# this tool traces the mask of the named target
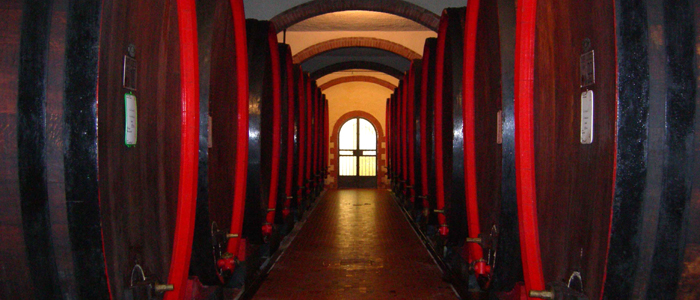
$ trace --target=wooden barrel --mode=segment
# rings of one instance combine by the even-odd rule
[[[420,118],[420,112],[422,69],[422,61],[417,59],[412,61],[411,67],[408,73],[408,111],[407,115],[408,121],[408,150],[409,186],[408,190],[410,203],[411,215],[416,219],[423,207],[421,202],[417,200],[417,195],[422,193],[418,178],[420,173],[420,131],[421,127]]]
[[[392,191],[396,193],[398,188],[397,183],[398,183],[397,174],[396,153],[397,143],[397,139],[398,133],[396,124],[398,121],[396,115],[396,95],[397,87],[394,91],[388,100],[389,104],[390,120],[389,126],[390,138],[390,144],[389,151],[390,149],[388,166],[389,172],[389,177],[388,177],[391,182],[391,187]]]
[[[143,294],[143,288],[149,289],[153,281],[172,284],[175,291],[164,294],[167,299],[180,299],[184,296],[189,267],[194,225],[197,173],[199,97],[195,6],[193,1],[169,1],[155,5],[143,2],[112,1],[104,3],[101,23],[98,97],[97,114],[99,118],[97,136],[99,175],[99,201],[101,218],[105,262],[112,297],[119,299]],[[130,142],[127,134],[132,128],[132,120],[138,123],[138,139]],[[83,126],[79,119],[66,118],[67,126]],[[66,165],[85,163],[88,156],[74,157],[78,162],[65,161]],[[69,220],[72,226],[89,227],[76,220]],[[137,98],[138,108],[129,104],[131,95]],[[79,136],[85,131],[72,129],[68,130]],[[83,212],[80,217],[84,218],[89,213]],[[143,12],[143,15],[128,12]],[[76,272],[77,280],[82,277]],[[133,108],[134,112],[124,111]]]
[[[275,223],[281,225],[288,221],[288,217],[291,213],[291,208],[293,197],[293,183],[294,163],[296,159],[294,145],[295,147],[295,97],[297,93],[297,85],[295,79],[295,71],[292,59],[291,48],[285,44],[280,44],[280,63],[282,70],[281,74],[282,92],[282,99],[281,103],[282,107],[282,132],[281,139],[283,142],[281,154],[283,168],[284,172],[280,171],[280,183],[283,184],[279,190],[277,210]]]
[[[121,299],[153,292],[156,287],[169,299],[182,298],[187,277],[193,232],[197,169],[198,93],[196,33],[193,1],[168,1],[156,4],[124,1],[106,1],[102,3],[9,2],[0,9],[4,21],[2,73],[4,96],[0,113],[2,147],[3,193],[0,200],[5,208],[1,219],[3,268],[0,297],[31,299],[77,298],[82,299]],[[139,11],[141,15],[129,14],[125,11]]]
[[[66,17],[73,8],[67,7],[67,1],[54,1],[53,6],[49,4],[32,5],[23,1],[6,1],[0,9],[0,16],[2,20],[0,49],[3,58],[0,62],[0,90],[3,94],[0,105],[0,204],[3,208],[0,212],[0,265],[3,271],[0,275],[0,299],[54,299],[69,295],[76,295],[75,271],[68,227],[65,187],[77,174],[70,168],[64,168],[64,144],[64,84],[67,54],[72,64],[67,67],[77,67],[73,53],[66,53],[66,47],[97,45],[97,39],[67,42],[66,33],[75,34],[83,29],[67,26],[67,21],[76,22],[73,18]],[[94,70],[83,75],[93,75],[86,85],[93,87],[92,99],[95,103],[96,74]],[[90,59],[82,62],[96,68],[96,53],[91,53]],[[99,27],[94,25],[83,30],[97,34]],[[99,259],[92,261],[104,273],[104,265]],[[104,277],[94,288],[106,288]],[[97,196],[90,207],[99,214],[99,207],[94,208]],[[99,241],[99,226],[95,231]],[[96,169],[90,173],[96,176]]]
[[[446,238],[446,246],[462,246],[466,237],[466,224],[464,194],[464,186],[463,153],[463,135],[453,134],[462,130],[462,85],[463,21],[465,17],[465,8],[448,8],[443,13],[441,18],[436,49],[435,108],[435,133],[436,187],[437,209],[441,235]],[[454,259],[459,255],[455,254]]]
[[[314,79],[308,78],[304,81],[305,86],[304,89],[305,93],[305,97],[304,99],[306,111],[304,119],[304,131],[305,137],[303,147],[305,148],[304,155],[305,153],[303,175],[303,187],[304,192],[303,197],[304,208],[309,207],[311,195],[312,192],[310,183],[311,177],[312,153],[313,153],[312,148],[313,137],[311,133],[312,131],[313,125],[311,121],[313,113],[313,102],[314,96],[312,84]]]
[[[197,169],[198,93],[196,33],[193,1],[168,1],[156,4],[124,1],[108,1],[101,3],[56,2],[10,2],[0,10],[4,21],[2,73],[4,98],[1,111],[3,179],[2,204],[6,207],[0,220],[3,232],[2,245],[3,267],[0,297],[31,299],[77,298],[82,299],[121,299],[166,290],[165,298],[183,298],[190,260],[191,240],[193,235]],[[141,15],[127,14],[126,11],[140,11]]]
[[[329,146],[330,140],[330,130],[329,107],[329,101],[324,97],[324,118],[323,122],[324,130],[324,147],[323,151],[324,155],[323,173],[323,177],[324,189],[326,185],[326,180],[330,173],[329,167],[330,161],[330,144]]]
[[[274,25],[267,21],[261,21],[248,19],[246,23],[249,76],[249,90],[250,94],[248,105],[249,118],[248,139],[248,169],[246,199],[243,235],[250,244],[259,245],[266,244],[273,231],[273,227],[277,198],[277,191],[279,183],[280,141],[280,114],[281,84],[278,45]],[[252,253],[248,256],[256,256],[259,254]]]
[[[419,123],[421,125],[418,131],[420,147],[419,165],[420,191],[418,195],[419,202],[423,209],[421,214],[425,219],[426,224],[437,225],[437,220],[432,212],[436,208],[435,193],[435,175],[434,136],[434,101],[435,55],[437,38],[430,38],[425,41],[422,61],[421,62],[421,85],[419,109],[420,118]],[[427,226],[422,229],[427,232]]]
[[[320,126],[321,114],[321,109],[322,95],[320,90],[316,84],[314,84],[313,95],[314,93],[313,106],[314,108],[311,122],[312,126],[312,150],[311,183],[313,193],[312,198],[314,200],[320,191],[320,173],[319,175],[320,167],[320,154],[322,138],[321,137],[321,131],[322,127]]]
[[[507,67],[502,67],[501,43],[512,56],[513,39],[494,39],[493,36],[501,36],[501,26],[506,35],[514,29],[514,21],[499,24],[499,14],[503,14],[513,16],[514,10],[513,2],[500,4],[493,1],[474,1],[468,2],[465,23],[464,46],[463,106],[464,166],[466,213],[468,225],[467,263],[471,265],[481,289],[497,292],[509,292],[514,289],[517,282],[522,280],[518,237],[516,199],[511,191],[504,194],[504,185],[509,185],[513,179],[512,173],[503,177],[504,149],[512,144],[503,145],[503,105],[512,106],[512,94],[508,95],[504,91],[512,91],[512,63],[504,62]],[[512,126],[508,126],[506,135],[512,137]],[[512,150],[506,154],[511,155],[506,163],[514,159]],[[498,273],[496,283],[491,279]],[[507,113],[512,117],[512,110]]]
[[[399,84],[399,92],[396,96],[396,103],[398,107],[396,118],[398,121],[398,147],[396,147],[398,151],[397,155],[399,171],[399,198],[404,205],[406,200],[406,185],[408,176],[406,165],[406,142],[407,138],[406,131],[406,91],[408,83],[404,75]]]
[[[235,260],[246,260],[238,255],[241,246],[243,215],[245,200],[245,179],[247,163],[248,125],[248,77],[245,20],[241,6],[232,9],[230,1],[197,3],[200,71],[200,120],[199,175],[195,232],[192,248],[192,261],[189,274],[197,277],[200,282],[209,285],[223,284],[227,282],[235,268]]]
[[[491,248],[496,250],[492,274],[491,290],[503,296],[508,294],[515,295],[519,293],[523,283],[523,277],[518,220],[516,189],[514,122],[514,100],[515,26],[515,12],[516,0],[497,0],[498,29],[500,61],[501,91],[501,135],[501,196],[498,213],[497,238],[491,242]],[[491,13],[483,11],[482,7],[479,14],[479,22],[484,22],[481,16],[488,18]],[[477,32],[483,32],[484,28],[477,24]]]
[[[308,113],[306,100],[307,96],[307,92],[306,83],[309,79],[308,74],[305,74],[300,67],[297,67],[297,78],[298,90],[296,98],[295,96],[296,106],[296,119],[295,119],[297,131],[297,144],[295,147],[298,153],[297,166],[295,174],[296,181],[296,188],[297,192],[295,195],[298,208],[298,215],[304,212],[304,206],[303,201],[306,193],[305,188],[306,153],[308,150],[306,146],[307,134],[306,126],[308,126],[306,117]]]
[[[688,207],[691,197],[693,174],[691,167],[694,123],[697,106],[695,52],[698,5],[686,0],[672,4],[658,1],[636,3],[589,0],[581,2],[518,1],[517,24],[515,110],[516,155],[521,245],[526,287],[528,291],[552,290],[557,297],[573,295],[596,299],[675,299],[682,266]],[[568,22],[572,17],[582,22]],[[532,296],[547,296],[536,292]]]

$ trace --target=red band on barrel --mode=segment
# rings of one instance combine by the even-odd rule
[[[477,38],[477,30],[480,4],[479,0],[470,0],[467,5],[464,40],[463,97],[463,106],[462,110],[463,118],[464,152],[464,168],[466,196],[466,212],[468,228],[468,236],[472,238],[478,238],[480,231],[478,198],[477,191],[476,163],[475,112],[475,102],[474,87]],[[482,259],[483,255],[480,245],[473,243],[469,243],[469,263]]]
[[[436,197],[438,210],[444,210],[445,199],[444,196],[444,178],[443,174],[444,170],[443,165],[444,162],[443,157],[443,137],[442,133],[443,127],[443,92],[445,48],[447,28],[449,18],[447,13],[444,11],[440,21],[436,51],[435,86],[435,149],[436,179]],[[441,226],[445,224],[446,219],[444,214],[438,214],[438,221]]]
[[[195,4],[193,0],[178,0],[177,5],[180,60],[180,81],[182,113],[181,118],[181,141],[177,215],[174,236],[173,249],[168,280],[174,287],[174,291],[166,293],[165,300],[184,299],[189,269],[194,229],[197,184],[198,164],[199,130],[199,93],[197,27]]]
[[[430,49],[430,47],[424,47],[422,66],[421,99],[420,105],[421,109],[420,116],[420,124],[423,124],[420,130],[421,142],[420,146],[421,164],[421,186],[422,196],[426,197],[428,194],[428,157],[427,150],[428,146],[427,135],[427,103],[428,83],[430,64],[430,58],[433,54]],[[424,197],[424,207],[427,208],[425,204],[427,202]]]
[[[270,224],[274,223],[276,205],[278,197],[279,175],[280,153],[281,121],[281,80],[280,71],[281,73],[279,51],[275,27],[270,23],[268,35],[268,41],[272,68],[273,113],[272,154],[270,187],[268,199],[268,210],[266,222]]]
[[[516,186],[522,259],[526,290],[544,290],[545,286],[542,269],[537,218],[535,172],[533,93],[535,45],[536,0],[523,0],[518,2],[516,20],[515,79],[515,102],[514,106],[515,120]]]
[[[240,260],[245,260],[245,257],[241,257],[239,252],[242,234],[243,218],[246,195],[247,168],[248,158],[248,132],[249,126],[248,113],[249,86],[247,45],[246,28],[243,4],[242,0],[230,0],[233,18],[232,19],[234,30],[235,52],[236,68],[235,75],[236,77],[234,82],[237,84],[236,115],[232,116],[236,123],[236,150],[234,175],[235,185],[233,199],[233,206],[230,233],[238,236],[228,240],[227,251]]]

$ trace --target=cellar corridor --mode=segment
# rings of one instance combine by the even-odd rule
[[[531,300],[540,299],[700,299],[700,0],[563,0],[96,0],[1,0],[0,7],[0,166],[0,299],[126,300],[449,299]]]
[[[298,234],[280,257],[253,298],[258,300],[271,299],[458,299],[450,284],[443,281],[440,270],[407,221],[388,190],[372,189],[342,189],[328,191],[321,197]]]

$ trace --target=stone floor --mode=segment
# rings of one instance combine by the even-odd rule
[[[253,298],[258,300],[269,299],[458,299],[449,284],[441,280],[441,272],[404,217],[387,190],[361,190],[332,190],[326,192],[300,232],[276,264]]]

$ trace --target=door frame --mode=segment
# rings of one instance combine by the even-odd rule
[[[334,125],[330,141],[332,145],[329,149],[330,165],[333,182],[329,184],[329,188],[338,189],[339,170],[337,166],[339,165],[338,144],[339,133],[342,126],[346,122],[351,119],[358,118],[362,118],[367,120],[374,126],[377,133],[377,188],[386,188],[385,182],[386,170],[386,143],[384,131],[378,120],[372,115],[364,111],[355,110],[355,111],[347,112],[337,119]]]

